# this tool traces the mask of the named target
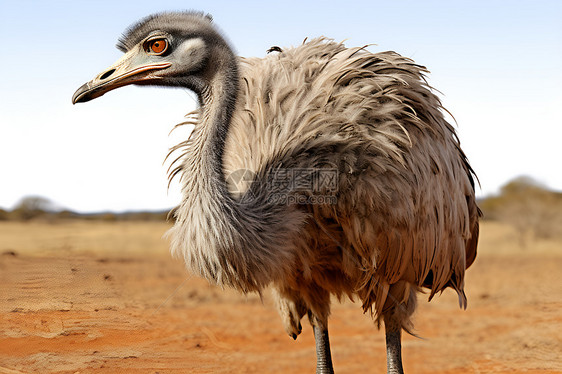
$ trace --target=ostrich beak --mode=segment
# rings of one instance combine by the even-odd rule
[[[150,57],[135,49],[128,52],[114,64],[91,80],[80,87],[73,95],[72,100],[73,104],[89,101],[101,96],[107,92],[120,87],[131,84],[145,84],[156,81],[158,77],[151,74],[153,71],[164,69],[172,65],[172,62],[161,61],[157,62],[149,61]]]

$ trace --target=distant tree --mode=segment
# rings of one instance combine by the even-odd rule
[[[526,241],[529,236],[542,239],[557,237],[562,237],[562,193],[553,191],[529,177],[519,177],[509,182],[502,187],[499,195],[487,198],[480,203],[484,213],[484,217],[505,222],[510,224],[517,230],[521,245],[526,246]]]
[[[102,221],[109,222],[115,222],[118,220],[118,216],[116,214],[109,212],[105,212],[107,213],[102,213],[99,217]]]
[[[57,220],[58,219],[63,219],[61,220],[76,218],[80,216],[76,213],[67,209],[59,211],[56,215]]]
[[[28,196],[21,199],[12,212],[20,219],[25,220],[29,220],[37,217],[42,216],[54,210],[54,204],[48,199],[43,197],[37,196]]]

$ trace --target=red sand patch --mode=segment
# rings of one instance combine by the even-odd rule
[[[305,320],[303,332],[296,342],[286,335],[268,293],[262,302],[257,295],[244,296],[209,286],[206,281],[186,275],[182,264],[165,254],[149,257],[131,252],[119,258],[96,255],[34,256],[15,254],[0,255],[0,373],[315,373],[315,350],[311,328]],[[560,279],[562,256],[554,253],[542,256],[489,255],[480,257],[468,273],[466,289],[469,299],[468,311],[459,310],[454,292],[447,292],[430,303],[420,294],[420,305],[415,319],[417,332],[423,339],[406,336],[403,343],[404,369],[410,373],[547,373],[562,372],[561,356],[562,348],[562,283]],[[384,336],[355,303],[335,304],[330,322],[333,357],[336,373],[386,373]]]

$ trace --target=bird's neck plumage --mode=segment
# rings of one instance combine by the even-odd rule
[[[235,107],[238,94],[238,66],[235,57],[230,53],[223,52],[225,56],[218,60],[221,61],[214,65],[214,70],[203,86],[202,91],[198,93],[201,104],[201,116],[199,126],[195,134],[193,151],[199,151],[194,156],[195,160],[203,169],[205,177],[198,181],[202,183],[199,187],[210,188],[215,193],[213,197],[220,198],[224,203],[229,202],[223,170],[223,158],[226,139]]]
[[[176,213],[176,224],[170,233],[172,237],[172,253],[183,256],[188,268],[212,282],[233,287],[243,291],[259,291],[283,271],[283,265],[288,263],[292,254],[289,237],[301,213],[293,212],[291,217],[286,216],[287,207],[274,206],[263,199],[253,199],[242,203],[229,194],[225,179],[223,165],[225,154],[225,144],[229,131],[230,122],[236,107],[239,81],[237,59],[231,52],[222,56],[214,66],[214,70],[198,94],[201,102],[201,114],[183,161],[182,190],[184,198]]]

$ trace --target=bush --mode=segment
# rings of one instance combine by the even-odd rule
[[[26,221],[46,215],[53,210],[53,205],[50,200],[39,196],[29,196],[23,198],[16,206],[12,213],[15,218]]]
[[[528,177],[520,177],[511,181],[502,187],[499,196],[489,197],[479,203],[484,213],[484,218],[506,222],[514,226],[520,236],[520,240],[524,246],[525,237],[529,235],[542,239],[555,238],[562,238],[562,193],[552,191]]]

